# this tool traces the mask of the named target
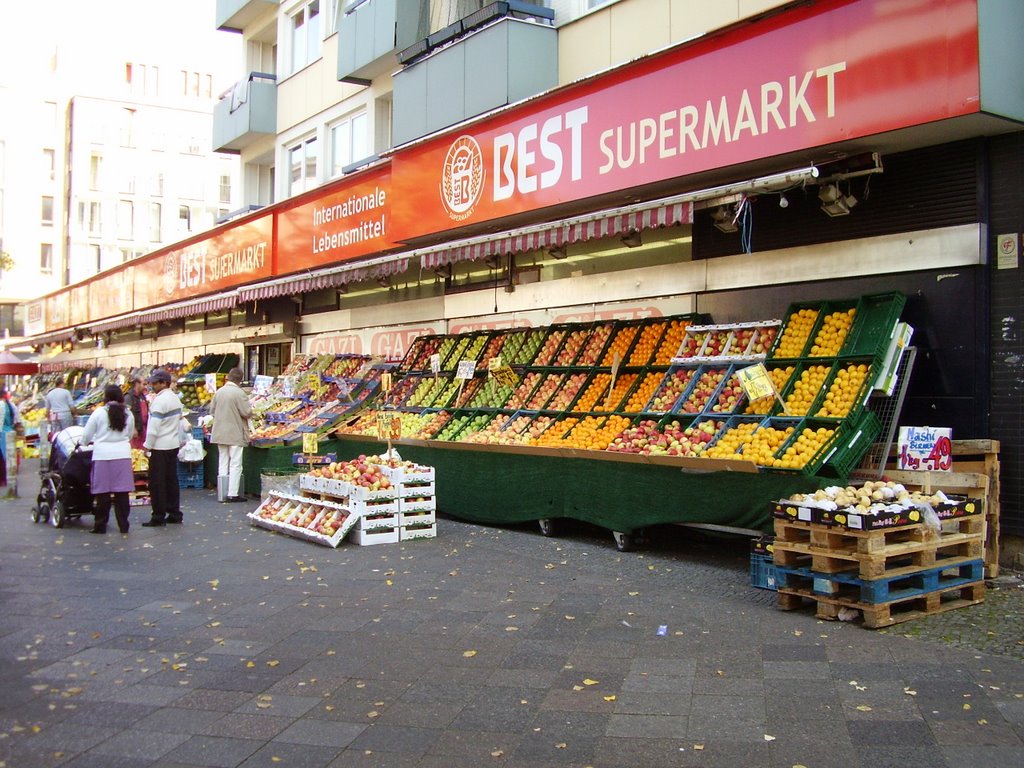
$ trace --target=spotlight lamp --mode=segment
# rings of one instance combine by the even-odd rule
[[[784,209],[789,206],[789,202],[785,194],[780,194],[779,203],[779,207]]]
[[[844,195],[836,184],[828,184],[821,187],[818,195],[821,202],[821,210],[831,217],[844,216],[849,214],[851,209],[858,203],[857,198],[851,194]]]
[[[640,230],[631,229],[621,237],[621,242],[626,246],[630,248],[635,248],[642,245],[642,240]]]
[[[565,245],[555,245],[547,248],[547,254],[552,258],[558,260],[564,260],[568,255],[567,250]]]
[[[726,206],[720,206],[712,210],[711,216],[714,227],[720,231],[726,233],[736,232],[738,229],[734,217]]]
[[[391,284],[388,276],[383,276],[378,278],[376,282],[380,286],[384,288],[388,288]]]

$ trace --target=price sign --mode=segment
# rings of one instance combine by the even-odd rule
[[[345,379],[337,379],[336,384],[338,389],[337,398],[339,400],[346,399],[350,402],[354,402],[351,393],[351,386]]]
[[[502,360],[501,355],[490,358],[488,361],[488,371],[492,372],[502,367]]]
[[[949,471],[952,467],[951,428],[911,427],[900,427],[898,441],[898,468],[906,470],[937,471]]]
[[[213,395],[216,391],[217,387],[216,373],[207,373],[204,377],[206,391]]]
[[[377,427],[379,440],[390,442],[401,438],[401,426],[402,424],[400,416],[395,411],[377,411]]]
[[[389,372],[383,372],[381,375],[381,385],[382,391],[386,393],[390,393],[392,386],[392,374]]]
[[[303,433],[302,440],[302,449],[304,454],[314,454],[318,453],[318,435],[315,433]]]
[[[519,383],[518,377],[510,366],[501,366],[490,372],[497,383],[514,389]]]
[[[253,392],[256,394],[268,394],[274,379],[272,376],[264,375],[257,375],[253,381]],[[211,393],[215,391],[216,387],[216,374],[206,374],[206,382],[207,388]]]
[[[465,380],[472,379],[474,375],[476,367],[476,360],[462,360],[464,361],[459,361],[455,376],[456,379],[461,379]]]
[[[435,376],[439,373],[441,361],[440,360],[440,356],[438,353],[430,354],[430,367],[431,371]]]
[[[767,370],[763,364],[759,363],[736,371],[737,378],[744,392],[749,400],[755,400],[765,397],[774,396],[776,392],[773,382]]]
[[[282,377],[282,394],[287,397],[291,397],[294,395],[295,387],[295,377],[291,376]]]
[[[620,367],[621,359],[619,352],[617,350],[614,354],[611,369],[611,377],[609,387],[604,406],[606,411],[612,407],[611,397],[615,389],[615,383],[619,367]]]

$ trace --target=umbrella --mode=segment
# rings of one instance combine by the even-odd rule
[[[12,353],[7,350],[0,350],[0,375],[28,375],[38,373],[39,367],[37,363],[24,361]]]

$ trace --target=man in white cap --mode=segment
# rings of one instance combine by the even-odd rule
[[[149,453],[149,487],[152,511],[150,520],[141,524],[145,527],[161,527],[168,523],[180,524],[183,518],[180,506],[180,491],[177,473],[178,452],[181,446],[181,434],[182,404],[178,396],[171,389],[172,378],[169,372],[163,369],[156,369],[148,380],[156,395],[150,405],[144,447]]]

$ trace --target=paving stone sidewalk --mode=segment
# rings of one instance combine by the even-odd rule
[[[251,527],[244,515],[257,503],[220,505],[208,490],[184,490],[185,525],[142,529],[146,511],[133,510],[131,534],[89,535],[91,517],[60,530],[28,520],[37,485],[31,466],[22,468],[21,499],[0,502],[0,768],[125,768],[203,766],[502,768],[712,766],[1018,767],[1024,763],[1024,662],[1010,638],[987,644],[989,629],[971,630],[969,624],[999,620],[983,612],[996,601],[926,619],[932,623],[957,614],[958,638],[918,631],[919,621],[882,631],[815,619],[811,611],[779,612],[772,593],[749,587],[745,543],[662,530],[643,551],[618,553],[608,533],[571,525],[560,538],[542,538],[532,526],[488,528],[442,518],[437,539],[370,547],[323,548]]]

